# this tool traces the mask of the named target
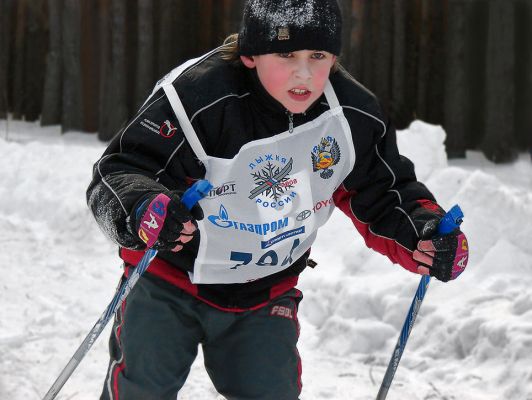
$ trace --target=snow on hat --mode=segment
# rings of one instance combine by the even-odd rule
[[[238,42],[240,55],[250,56],[273,53],[285,53],[300,50],[323,50],[339,56],[341,48],[341,37],[342,19],[340,10],[337,0],[247,0],[244,11]]]

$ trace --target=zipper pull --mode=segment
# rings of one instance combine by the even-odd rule
[[[289,133],[293,133],[294,127],[293,117],[293,113],[289,112],[288,111],[289,127]]]

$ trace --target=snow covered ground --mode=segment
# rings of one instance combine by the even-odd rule
[[[401,152],[416,161],[418,175],[432,190],[445,209],[459,202],[465,214],[463,228],[470,241],[471,257],[468,269],[457,281],[446,284],[432,281],[387,399],[394,400],[507,400],[532,400],[532,164],[527,154],[511,165],[494,166],[478,152],[468,152],[467,159],[447,162],[443,143],[445,134],[441,128],[417,122],[397,136]],[[105,148],[94,136],[78,133],[59,135],[59,127],[41,128],[36,124],[0,120],[0,306],[0,398],[8,400],[41,399],[112,298],[121,270],[115,247],[102,236],[85,205],[85,190],[91,178],[91,167]],[[303,400],[320,399],[374,400],[406,313],[420,278],[406,271],[367,249],[347,218],[337,211],[313,248],[313,258],[320,263],[316,269],[304,271],[299,284],[305,296],[300,309],[301,330],[300,351],[303,361]],[[108,327],[62,390],[59,399],[97,399],[106,370]],[[200,355],[179,398],[220,400],[203,369]]]

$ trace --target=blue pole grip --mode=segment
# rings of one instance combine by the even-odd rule
[[[450,233],[460,226],[462,222],[464,215],[461,209],[458,205],[455,205],[447,212],[441,220],[438,226],[438,233],[443,235]]]
[[[209,181],[205,180],[199,180],[192,185],[183,195],[181,199],[182,203],[190,210],[195,204],[209,193],[213,186]]]

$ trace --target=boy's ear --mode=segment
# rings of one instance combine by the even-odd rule
[[[256,67],[256,63],[253,57],[254,56],[242,56],[241,54],[240,58],[243,64],[247,67],[251,69],[255,68]]]

